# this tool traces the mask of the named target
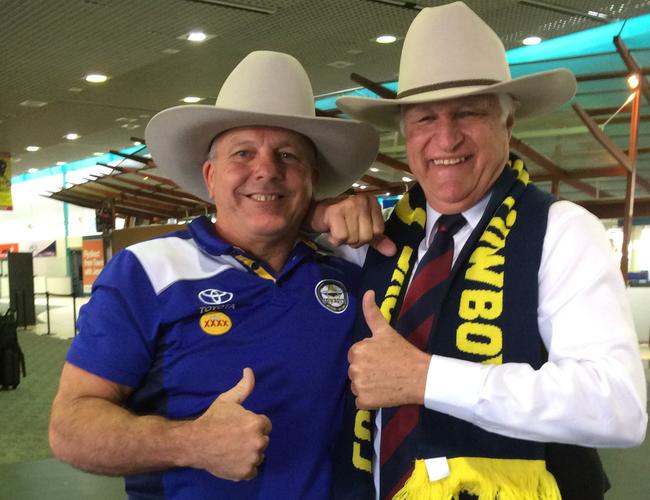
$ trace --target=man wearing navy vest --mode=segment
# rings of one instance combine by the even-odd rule
[[[508,500],[572,498],[582,500],[602,497],[607,484],[594,447],[637,447],[644,439],[647,422],[644,376],[626,292],[602,225],[593,215],[568,201],[555,201],[531,184],[523,161],[508,152],[514,119],[550,111],[572,99],[576,85],[574,76],[564,68],[511,79],[503,45],[493,30],[462,2],[422,10],[413,21],[404,40],[396,99],[341,97],[336,105],[348,115],[382,129],[403,130],[409,165],[418,182],[399,202],[387,223],[385,234],[398,245],[394,257],[384,257],[373,249],[350,251],[350,258],[364,264],[363,318],[358,319],[357,338],[349,353],[351,389],[346,439],[341,449],[336,498],[456,499],[472,498]],[[431,278],[419,279],[420,273],[431,272]],[[337,228],[339,241],[346,231]]]

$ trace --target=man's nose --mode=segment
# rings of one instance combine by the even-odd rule
[[[267,179],[271,179],[280,178],[282,175],[282,168],[276,154],[271,151],[261,151],[256,155],[254,166],[254,174],[256,178]]]
[[[436,128],[435,141],[438,147],[445,151],[453,151],[462,143],[464,136],[463,132],[456,119],[446,117],[439,119],[438,127]]]

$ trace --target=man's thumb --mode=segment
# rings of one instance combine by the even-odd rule
[[[362,305],[364,317],[368,326],[371,331],[373,336],[377,336],[385,331],[386,327],[390,328],[380,309],[375,302],[375,292],[372,290],[368,290],[364,295],[362,301]]]
[[[217,399],[223,402],[230,402],[240,404],[244,402],[254,389],[255,383],[255,379],[254,374],[251,368],[244,368],[242,377],[238,383],[229,390],[221,394]]]

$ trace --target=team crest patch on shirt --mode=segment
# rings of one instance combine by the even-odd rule
[[[202,315],[199,320],[201,329],[206,333],[210,335],[222,335],[228,332],[232,326],[232,322],[229,316],[221,312],[211,311]]]
[[[221,305],[226,303],[233,299],[233,293],[219,290],[217,289],[206,289],[198,292],[198,297],[204,304],[209,305]]]
[[[315,286],[315,294],[318,301],[322,306],[334,313],[339,314],[346,310],[349,302],[348,293],[343,283],[335,280],[322,280]]]

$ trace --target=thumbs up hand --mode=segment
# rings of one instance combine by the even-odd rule
[[[362,307],[365,319],[373,335],[354,344],[348,352],[349,367],[348,374],[351,381],[351,389],[356,398],[356,406],[360,409],[373,409],[410,404],[423,404],[427,373],[431,357],[428,353],[419,350],[390,326],[375,303],[375,293],[370,290],[364,294]]]
[[[264,451],[269,443],[269,434],[272,428],[270,420],[265,415],[259,415],[245,409],[242,404],[253,391],[255,384],[253,370],[245,367],[241,380],[229,390],[218,396],[206,412],[193,422],[192,443],[195,462],[191,466],[204,469],[220,478],[234,480],[251,479],[257,475],[257,467],[264,461]]]

